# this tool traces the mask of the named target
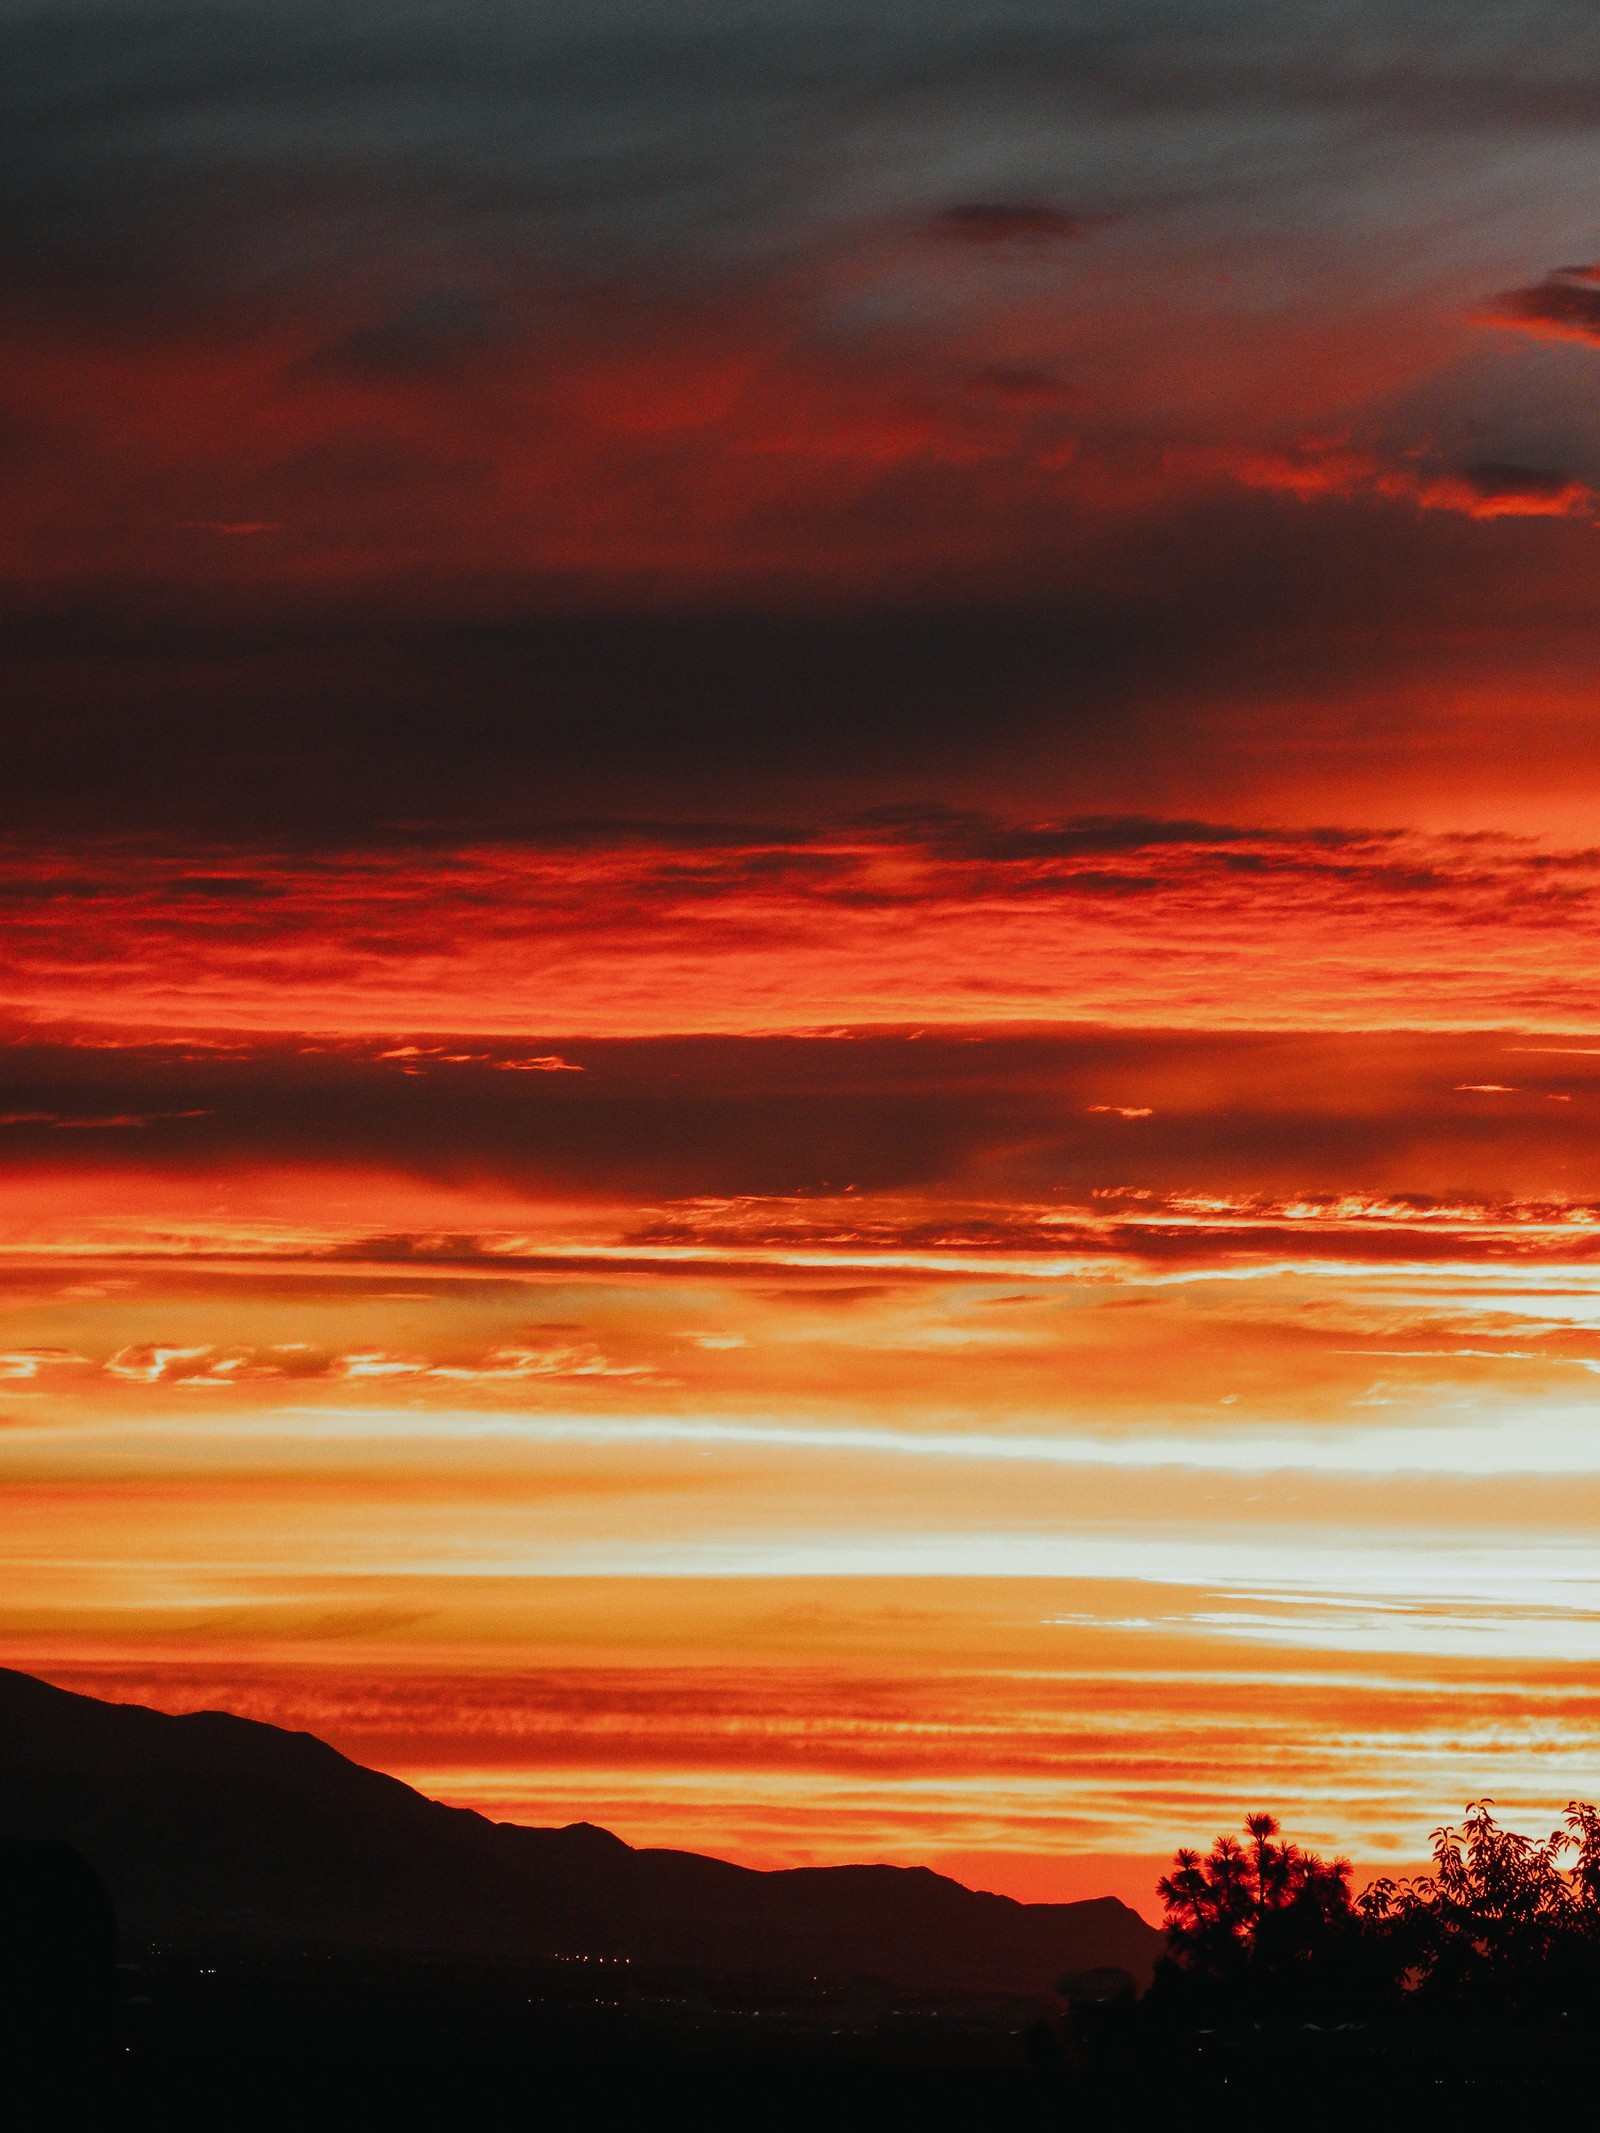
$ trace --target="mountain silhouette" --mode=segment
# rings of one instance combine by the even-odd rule
[[[0,1837],[70,1842],[109,1888],[126,1938],[276,1949],[307,1946],[475,1957],[626,1957],[635,1962],[774,1976],[872,1977],[924,1989],[1037,1994],[1068,1973],[1115,1967],[1145,1985],[1164,1938],[1118,1899],[1035,1905],[973,1890],[927,1869],[873,1865],[758,1871],[687,1852],[634,1848],[593,1824],[544,1829],[498,1822],[430,1800],[397,1780],[356,1764],[313,1736],[211,1710],[178,1716],[69,1693],[23,1673],[0,1669]]]

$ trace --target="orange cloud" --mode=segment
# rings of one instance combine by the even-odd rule
[[[63,1368],[86,1367],[86,1359],[72,1350],[56,1348],[27,1348],[0,1353],[0,1381],[15,1382],[39,1378],[41,1374]]]
[[[1425,1857],[1429,1832],[1464,1783],[1545,1808],[1600,1744],[1600,1711],[1584,1666],[1455,1660],[1359,1662],[1214,1637],[1203,1623],[1204,1597],[1129,1586],[1072,1592],[1041,1582],[884,1584],[722,1581],[722,1589],[653,1581],[649,1657],[639,1654],[640,1588],[545,1580],[538,1636],[511,1650],[436,1655],[385,1594],[345,1603],[366,1609],[371,1656],[357,1673],[342,1653],[286,1643],[204,1650],[41,1642],[33,1662],[64,1686],[174,1709],[223,1708],[324,1735],[346,1752],[478,1811],[546,1824],[596,1818],[635,1842],[688,1846],[770,1867],[875,1857],[910,1863],[961,1857],[975,1882],[1036,1900],[1062,1895],[1061,1859],[1077,1866],[1072,1894],[1102,1893],[1112,1877],[1154,1915],[1153,1882],[1174,1845],[1227,1820],[1239,1801],[1238,1733],[1249,1730],[1253,1776],[1328,1848],[1349,1849],[1373,1873]],[[1142,1852],[1138,1867],[1106,1864]]]
[[[1110,25],[1013,40],[972,19],[824,45],[652,23],[637,67],[590,66],[537,7],[402,24],[370,67],[361,29],[222,11],[178,47],[131,9],[82,70],[73,38],[30,40],[0,320],[0,754],[0,1630],[7,1656],[103,1692],[233,1707],[303,1726],[473,1806],[784,1863],[851,1856],[960,1860],[977,1879],[1039,1893],[1236,1825],[1243,1771],[1309,1840],[1401,1863],[1469,1790],[1515,1804],[1587,1791],[1597,1749],[1600,1328],[1600,880],[1591,773],[1600,550],[1584,410],[1541,391],[1534,447],[1517,334],[1600,344],[1600,267],[1569,266],[1465,316],[1491,249],[1570,212],[1584,57],[1513,29],[1434,69],[1239,28]],[[1502,200],[1487,181],[1508,116],[1537,147]],[[507,81],[539,123],[503,125]]]

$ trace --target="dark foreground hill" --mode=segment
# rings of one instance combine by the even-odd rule
[[[114,1897],[125,1938],[268,1951],[304,1946],[472,1958],[625,1957],[636,1963],[781,1977],[877,1977],[924,1990],[1026,1994],[1047,1992],[1062,1974],[1114,1966],[1147,1983],[1162,1936],[1117,1899],[1035,1906],[972,1890],[925,1869],[861,1866],[759,1872],[685,1852],[635,1849],[594,1825],[545,1830],[495,1822],[427,1799],[396,1780],[354,1764],[314,1737],[212,1711],[176,1717],[72,1694],[23,1674],[0,1670],[0,1837],[67,1838],[100,1873]]]

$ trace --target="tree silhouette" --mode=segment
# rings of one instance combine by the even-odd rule
[[[1153,1998],[1157,2009],[1183,2021],[1246,2024],[1276,2021],[1477,2019],[1541,2024],[1600,2007],[1600,1811],[1585,1802],[1570,1802],[1562,1826],[1543,1838],[1521,1835],[1496,1821],[1491,1800],[1470,1803],[1461,1822],[1433,1832],[1433,1871],[1404,1879],[1376,1879],[1353,1901],[1347,1861],[1327,1861],[1284,1840],[1273,1816],[1254,1813],[1245,1824],[1245,1842],[1222,1835],[1206,1855],[1182,1849],[1160,1884],[1169,1949]]]
[[[1502,1828],[1492,1813],[1492,1800],[1470,1804],[1459,1827],[1446,1825],[1433,1833],[1433,1874],[1372,1884],[1361,1896],[1361,1911],[1372,1927],[1386,1934],[1414,1994],[1427,2006],[1535,2017],[1568,2000],[1577,1987],[1600,1981],[1600,1814],[1590,1803],[1570,1802],[1561,1828],[1540,1839]]]
[[[1207,1857],[1185,1849],[1176,1854],[1173,1872],[1158,1883],[1169,1939],[1177,1950],[1198,1960],[1221,1963],[1248,1962],[1274,1947],[1292,1942],[1297,1934],[1351,1915],[1350,1865],[1342,1859],[1329,1862],[1280,1838],[1280,1825],[1272,1815],[1258,1812],[1246,1819],[1247,1846],[1228,1836],[1219,1837]]]
[[[1159,1883],[1171,1958],[1166,1986],[1169,1997],[1184,1987],[1189,2001],[1256,2014],[1287,2014],[1327,1988],[1359,1937],[1360,1920],[1352,1902],[1349,1863],[1339,1858],[1330,1862],[1283,1839],[1276,1818],[1259,1812],[1245,1821],[1246,1843],[1221,1835],[1205,1857],[1190,1849],[1177,1852],[1172,1872]]]

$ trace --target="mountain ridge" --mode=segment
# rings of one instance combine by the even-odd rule
[[[1062,1973],[1110,1967],[1146,1984],[1163,1936],[1115,1897],[1037,1906],[967,1887],[927,1868],[875,1864],[759,1870],[695,1853],[637,1847],[590,1822],[551,1828],[491,1821],[470,1809],[450,1807],[349,1759],[315,1736],[212,1710],[174,1715],[80,1695],[23,1673],[0,1668],[0,1835],[68,1838],[107,1881],[127,1935],[273,1947],[297,1943],[488,1957],[586,1956],[764,1974],[876,1976],[918,1988],[1048,1992]]]

